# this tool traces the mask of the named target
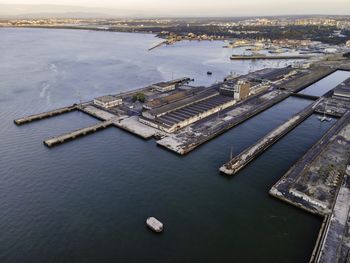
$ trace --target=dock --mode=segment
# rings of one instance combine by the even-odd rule
[[[249,163],[284,136],[296,127],[314,112],[315,107],[323,100],[321,98],[307,107],[271,132],[269,133],[253,145],[249,147],[241,153],[233,158],[219,169],[221,172],[227,175],[234,175],[242,169]]]
[[[277,60],[296,59],[308,59],[312,58],[312,56],[300,55],[281,55],[277,56],[259,55],[233,55],[229,58],[232,60],[267,60],[265,59]]]
[[[294,97],[304,98],[305,99],[316,100],[320,98],[319,96],[310,95],[306,94],[298,93],[291,93],[291,96]]]
[[[349,152],[346,148],[348,142],[344,142],[345,138],[340,132],[345,129],[350,129],[348,128],[350,117],[350,112],[347,112],[314,144],[279,180],[270,190],[269,194],[281,200],[314,214],[323,216],[328,213],[329,213],[330,209],[325,203],[332,203],[332,199],[331,196],[327,196],[327,200],[320,201],[318,197],[310,198],[303,194],[301,194],[302,190],[299,186],[298,180],[304,185],[308,186],[308,181],[312,181],[312,179],[308,179],[308,174],[312,171],[317,171],[321,168],[314,168],[310,171],[312,165],[316,167],[317,166],[312,164],[319,159],[318,163],[329,167],[335,167],[337,170],[340,166],[339,163],[343,157],[349,154]],[[332,185],[331,175],[326,177],[328,187],[330,186],[337,187]],[[336,161],[337,164],[333,164],[332,166],[325,161]],[[337,173],[329,171],[329,175]],[[321,187],[326,184],[318,183]],[[322,188],[321,192],[326,192]],[[333,191],[327,191],[327,193],[331,193]],[[347,153],[343,155],[338,153]],[[315,178],[323,178],[319,176]],[[315,188],[311,190],[315,192]],[[328,156],[334,156],[331,158]]]
[[[321,231],[321,235],[320,242],[317,243],[310,261],[319,263],[324,262],[347,262],[349,259],[349,245],[345,240],[349,240],[350,234],[348,230],[350,225],[350,206],[349,208],[350,200],[350,164],[348,164],[345,175],[337,192],[331,214],[325,217],[326,221],[324,227]]]
[[[221,112],[221,118],[225,118],[224,121],[210,123],[211,128],[205,130],[195,136],[185,139],[183,139],[188,137],[182,135],[184,132],[168,136],[158,141],[157,140],[157,145],[164,147],[169,150],[178,154],[183,155],[187,154],[196,148],[210,140],[224,133],[228,130],[242,123],[267,109],[282,101],[290,96],[290,95],[287,91],[269,91],[253,96],[242,102],[240,102],[228,109]],[[228,114],[224,112],[228,110]],[[212,120],[208,120],[208,122],[212,122]],[[195,126],[191,129],[196,129]]]
[[[20,125],[43,119],[58,115],[65,113],[70,112],[77,109],[79,105],[75,104],[74,105],[57,109],[45,112],[38,114],[36,114],[14,120],[14,122],[16,125]]]
[[[84,136],[88,134],[93,133],[99,130],[104,129],[112,125],[115,120],[113,119],[109,119],[111,120],[104,121],[88,127],[77,130],[55,137],[48,139],[43,142],[47,147],[52,147],[56,145],[61,144],[67,141],[74,139],[78,137]]]
[[[159,43],[152,47],[148,49],[148,51],[152,51],[152,50],[157,48],[163,45],[167,44],[167,41],[161,41],[163,42]]]

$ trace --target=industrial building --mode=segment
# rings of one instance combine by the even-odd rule
[[[186,83],[190,82],[192,80],[189,78],[180,78],[182,79],[178,79],[166,82],[160,82],[152,85],[151,88],[153,88],[157,91],[162,92],[167,92],[177,89],[175,88]]]
[[[237,81],[224,83],[220,88],[220,94],[226,96],[232,97],[237,101],[239,101],[247,98],[250,94],[250,90],[252,86],[252,83],[246,79],[241,79]]]
[[[155,98],[150,100],[143,105],[143,108],[149,110],[157,108],[180,100],[186,98],[190,97],[195,95],[204,89],[204,87],[192,87],[184,89],[181,86],[181,90],[159,97],[159,96]]]
[[[115,107],[122,104],[122,98],[118,97],[115,97],[111,95],[108,95],[100,97],[94,99],[93,102],[96,105],[104,108],[107,109],[114,107]]]
[[[153,88],[158,91],[161,92],[165,92],[173,90],[176,88],[176,84],[174,83],[165,82],[162,82],[152,85],[152,89]]]
[[[294,68],[290,66],[289,67],[281,68],[267,68],[251,73],[246,77],[250,79],[261,83],[264,82],[268,82],[275,85],[290,78],[298,73],[298,71]]]
[[[209,88],[190,97],[165,105],[161,107],[143,112],[139,120],[143,123],[148,125],[170,133],[174,132],[184,127],[229,107],[235,104],[234,98],[220,95],[218,91],[211,88]]]
[[[220,90],[220,94],[227,96],[233,97],[237,101],[243,100],[252,95],[258,94],[265,91],[272,86],[275,85],[281,84],[281,82],[288,80],[294,76],[298,73],[297,69],[290,67],[284,68],[268,68],[257,71],[243,76],[239,78],[235,78],[227,80],[221,85]]]

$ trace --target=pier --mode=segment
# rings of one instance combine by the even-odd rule
[[[312,58],[312,56],[298,55],[282,55],[276,56],[258,55],[233,55],[229,58],[232,60],[261,60],[268,59],[277,60],[296,59],[308,59]]]
[[[104,129],[112,125],[115,120],[111,119],[106,121],[95,124],[95,125],[84,128],[55,137],[48,139],[43,142],[47,147],[52,147],[56,145],[61,144],[67,141],[74,139],[78,137],[84,136],[88,134],[93,133],[99,130]]]
[[[77,109],[78,107],[78,105],[74,104],[74,105],[57,109],[42,113],[33,115],[13,120],[16,125],[20,125],[39,120],[46,118],[47,118],[65,113],[70,112]]]
[[[157,48],[163,45],[166,45],[167,43],[167,41],[162,41],[164,42],[159,43],[156,45],[148,49],[148,51],[152,51],[152,50]]]
[[[298,207],[311,213],[323,216],[329,213],[330,209],[329,207],[324,207],[320,206],[320,201],[316,198],[307,198],[303,195],[297,194],[294,188],[299,179],[307,180],[302,184],[306,186],[308,185],[307,174],[309,172],[313,162],[319,157],[319,162],[328,165],[325,160],[341,160],[342,154],[338,155],[344,151],[348,156],[349,152],[345,150],[339,151],[342,147],[346,147],[346,143],[344,143],[344,136],[339,134],[349,124],[350,116],[350,112],[347,112],[311,147],[281,178],[270,190],[269,194],[283,201]],[[327,150],[327,145],[331,144],[335,144],[336,152],[331,148]],[[328,185],[331,185],[331,177],[325,177],[329,180]],[[339,168],[339,164],[333,164],[333,167]],[[327,202],[331,203],[332,198],[328,197]],[[321,156],[322,152],[325,152],[324,156]],[[313,168],[314,172],[321,168],[317,169]],[[331,158],[327,158],[330,156],[334,156]],[[319,185],[324,185],[324,183]]]
[[[298,93],[291,93],[292,98],[293,97],[306,98],[304,99],[316,100],[320,98],[319,96],[310,95],[306,94]]]
[[[259,155],[274,144],[281,138],[296,127],[314,112],[315,107],[323,100],[319,98],[319,100],[313,103],[274,130],[265,136],[256,143],[248,148],[225,164],[218,170],[223,173],[229,175],[234,175],[252,161]]]

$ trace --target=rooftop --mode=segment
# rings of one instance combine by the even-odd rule
[[[255,78],[259,79],[272,81],[276,81],[282,78],[286,75],[295,70],[294,68],[290,67],[286,67],[284,68],[267,68],[257,71],[252,74],[249,75],[249,78]]]
[[[201,92],[199,92],[195,95],[188,98],[186,98],[160,107],[149,111],[151,115],[157,116],[157,115],[177,109],[183,107],[187,105],[214,95],[219,93],[214,89],[210,88],[206,88],[208,89],[205,89]]]
[[[115,97],[111,95],[107,95],[103,96],[95,98],[95,100],[102,101],[100,102],[106,103],[118,100],[120,99],[119,97]]]
[[[145,106],[152,109],[152,108],[156,108],[182,99],[188,97],[192,96],[204,89],[201,87],[194,87],[188,90],[178,91],[177,91],[166,96],[157,98],[152,100],[147,103],[146,104]]]
[[[166,87],[174,85],[176,83],[168,82],[162,82],[158,83],[152,85],[154,86],[163,87]]]

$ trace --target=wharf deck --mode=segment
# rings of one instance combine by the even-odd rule
[[[77,130],[55,137],[48,139],[43,142],[47,147],[52,147],[56,145],[61,144],[67,141],[74,139],[78,137],[84,136],[88,134],[93,133],[99,130],[104,129],[112,125],[115,120],[114,119],[110,119],[96,124],[88,127]]]
[[[138,121],[138,116],[132,116],[132,117],[121,119],[123,120],[114,121],[113,125],[119,128],[129,132],[137,136],[147,140],[162,132],[157,129],[144,124]]]
[[[104,110],[98,108],[90,104],[86,104],[88,105],[82,105],[78,107],[79,110],[91,116],[100,120],[105,121],[116,117],[116,115]]]
[[[291,92],[297,93],[315,83],[337,71],[337,68],[333,68],[328,66],[313,66],[315,67],[311,68],[311,72],[300,77],[295,79],[291,79],[291,80],[285,83],[282,84],[280,88]]]
[[[306,94],[298,93],[291,93],[292,98],[293,97],[306,98],[304,99],[316,100],[320,98],[319,96],[310,95]]]
[[[342,164],[349,154],[348,149],[350,139],[339,133],[343,133],[349,129],[350,112],[347,112],[324,134],[322,138],[318,141],[306,152],[304,156],[297,161],[269,191],[270,195],[296,206],[309,212],[323,216],[329,213],[330,209],[329,204],[332,202],[334,190],[337,186],[337,179],[341,172]],[[310,197],[306,192],[311,192]]]
[[[311,69],[311,73],[303,75],[300,78],[292,79],[284,83],[279,85],[277,90],[269,91],[264,92],[251,97],[246,100],[242,101],[227,109],[220,112],[220,116],[214,118],[211,116],[187,127],[187,129],[181,130],[171,135],[166,136],[157,142],[158,145],[178,154],[184,155],[210,140],[224,133],[228,130],[240,124],[291,96],[323,78],[335,72],[338,68],[332,68],[328,66],[315,66]],[[316,96],[308,99],[317,100]],[[232,113],[228,113],[230,110]]]
[[[73,105],[71,106],[65,107],[49,111],[37,114],[32,115],[14,120],[14,122],[16,125],[20,125],[35,121],[54,116],[69,112],[77,109],[78,107],[78,105]]]
[[[242,123],[252,117],[273,106],[277,103],[282,101],[290,96],[289,92],[281,91],[269,91],[264,93],[257,95],[230,107],[224,110],[220,111],[220,116],[214,115],[208,117],[200,121],[200,123],[195,123],[187,129],[182,130],[177,133],[166,136],[157,142],[158,145],[164,147],[169,150],[181,155],[185,155],[206,142],[234,127]]]
[[[253,145],[249,147],[241,153],[222,166],[219,170],[223,173],[229,175],[233,175],[242,169],[249,163],[284,136],[296,127],[314,112],[314,109],[322,99],[322,98],[307,107],[284,123],[269,133]]]
[[[312,58],[312,56],[300,55],[283,55],[275,56],[257,55],[234,55],[229,58],[232,60],[271,60],[276,60],[295,59],[308,59]]]
[[[333,262],[349,262],[350,258],[349,249],[350,251],[350,244],[348,241],[350,237],[349,226],[350,228],[350,165],[348,165],[346,172],[336,197],[331,215],[327,216],[327,222],[322,237],[320,244],[316,247],[317,253],[314,258],[311,259],[310,262],[324,263]]]

